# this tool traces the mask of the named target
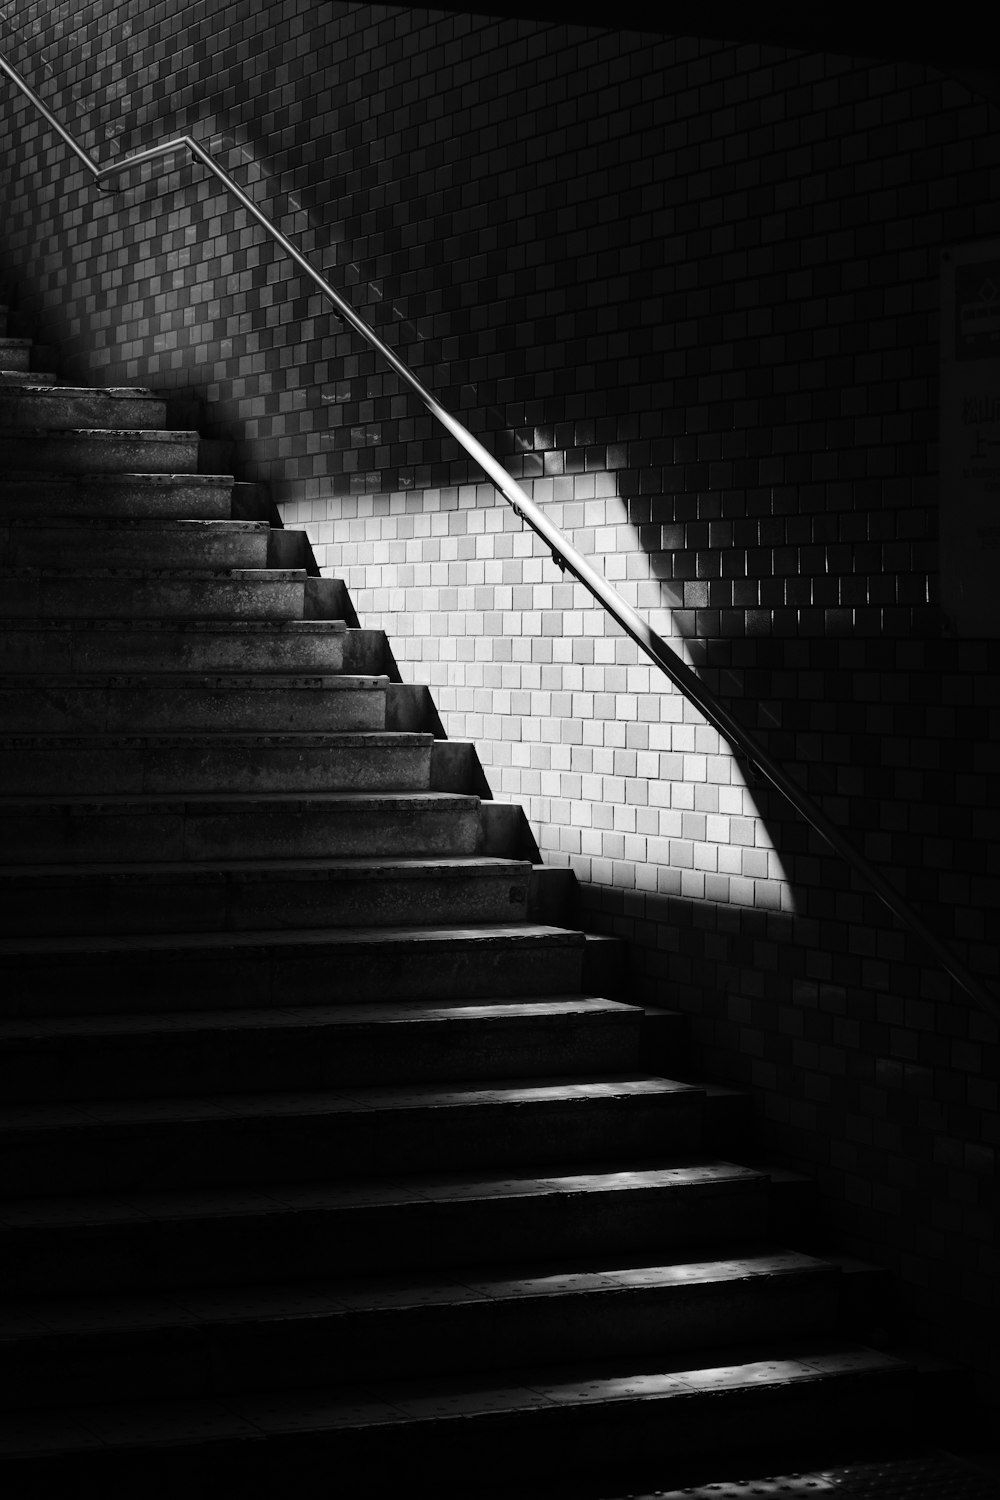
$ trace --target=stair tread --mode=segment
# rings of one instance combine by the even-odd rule
[[[12,517],[3,519],[0,526],[14,530],[32,532],[45,530],[90,532],[132,530],[140,533],[168,530],[195,533],[200,531],[215,535],[266,535],[273,529],[268,522],[226,519],[129,516],[72,516],[62,517]]]
[[[152,566],[99,568],[89,566],[71,568],[48,566],[0,567],[0,581],[9,580],[45,578],[70,579],[106,579],[139,578],[159,581],[244,580],[262,580],[284,582],[305,580],[308,576],[304,568],[192,568],[188,567],[158,568]]]
[[[52,385],[37,384],[33,382],[26,382],[34,391],[51,391],[60,395],[75,397],[81,396],[108,397],[112,399],[133,398],[143,398],[163,402],[165,398],[146,387],[134,386],[108,386],[94,387],[56,384]],[[30,341],[21,341],[1,340],[0,349],[6,344],[14,343],[30,343]]]
[[[74,617],[25,617],[15,618],[4,624],[5,633],[33,633],[52,630],[65,633],[98,632],[116,635],[132,632],[153,635],[165,633],[190,635],[219,634],[253,635],[279,633],[311,636],[346,635],[349,628],[344,620],[255,619],[171,618],[140,618],[131,620],[114,617]]]
[[[499,1413],[533,1412],[536,1422],[544,1410],[555,1411],[571,1406],[596,1407],[612,1402],[681,1401],[680,1422],[688,1399],[708,1390],[717,1393],[766,1386],[777,1388],[819,1382],[847,1382],[872,1374],[908,1376],[912,1365],[861,1345],[818,1343],[796,1348],[787,1358],[749,1359],[723,1366],[688,1364],[664,1370],[662,1361],[636,1360],[611,1372],[598,1364],[512,1370],[499,1377],[442,1379],[405,1383],[398,1380],[348,1388],[310,1387],[294,1391],[226,1395],[223,1399],[60,1408],[44,1418],[20,1413],[0,1427],[0,1444],[7,1453],[30,1452],[42,1442],[68,1450],[100,1446],[149,1445],[359,1427],[437,1424],[445,1417],[477,1418]]]
[[[466,878],[485,877],[499,872],[526,873],[531,867],[528,861],[488,855],[422,856],[358,856],[338,858],[318,857],[311,858],[223,859],[202,861],[156,861],[33,866],[29,867],[0,865],[0,881],[9,882],[24,879],[42,883],[56,878],[82,882],[121,879],[157,882],[181,879],[204,882],[233,877],[253,881],[268,881],[276,875],[311,877],[325,876],[331,880],[372,880],[394,875],[452,874]]]
[[[574,1075],[573,1079],[492,1080],[477,1083],[370,1086],[343,1086],[332,1089],[213,1094],[161,1099],[129,1099],[58,1104],[19,1104],[0,1107],[0,1138],[16,1137],[18,1133],[116,1127],[141,1128],[148,1125],[205,1124],[302,1116],[311,1118],[418,1110],[440,1110],[643,1097],[702,1096],[698,1086],[658,1077],[589,1078]]]
[[[585,939],[582,933],[527,923],[509,924],[489,923],[478,926],[345,928],[259,931],[249,932],[230,930],[215,932],[137,934],[88,936],[46,936],[36,939],[0,939],[0,956],[46,957],[69,953],[136,952],[160,951],[173,953],[200,949],[344,946],[348,947],[414,944],[428,946],[441,943],[489,945],[513,942],[568,946],[582,945]]]
[[[462,1304],[544,1299],[648,1289],[672,1289],[757,1278],[836,1274],[836,1268],[820,1258],[792,1251],[779,1250],[714,1259],[631,1263],[626,1257],[605,1258],[595,1266],[553,1270],[550,1264],[525,1262],[494,1268],[476,1267],[465,1277],[347,1276],[330,1281],[191,1290],[174,1294],[27,1302],[0,1310],[0,1341],[11,1342],[33,1336],[72,1335],[97,1336],[203,1324],[214,1325],[260,1320],[283,1321],[326,1314]]]
[[[104,442],[118,440],[138,439],[146,443],[184,443],[195,444],[201,439],[198,431],[186,429],[135,428],[131,427],[113,428],[88,427],[58,428],[20,424],[0,426],[0,438],[21,438],[34,440],[44,444],[55,441],[78,440],[90,440]],[[61,394],[65,394],[65,387],[53,387]],[[88,388],[85,393],[89,395],[100,394]]]
[[[311,1029],[333,1030],[393,1024],[411,1026],[453,1020],[518,1020],[531,1017],[605,1014],[628,1017],[637,1015],[636,1007],[594,996],[555,997],[540,999],[487,1002],[461,999],[428,1001],[344,1003],[334,1006],[299,1006],[170,1013],[114,1013],[106,1015],[0,1018],[0,1041],[80,1039],[210,1033],[216,1031]]]
[[[422,1202],[449,1203],[669,1189],[697,1193],[732,1187],[754,1188],[768,1180],[764,1173],[725,1161],[687,1162],[682,1165],[633,1166],[625,1170],[566,1170],[557,1164],[544,1174],[507,1171],[401,1174],[393,1179],[264,1184],[250,1188],[206,1188],[153,1192],[0,1199],[0,1224],[9,1230],[100,1225],[104,1226],[197,1219],[208,1220],[303,1211],[378,1208]]]
[[[21,809],[38,812],[45,808],[59,808],[79,812],[88,809],[118,811],[133,809],[140,811],[191,809],[257,810],[266,805],[320,810],[341,808],[478,806],[481,799],[475,794],[438,791],[316,791],[307,792],[165,793],[88,793],[61,795],[0,796],[0,813]]]
[[[194,687],[235,688],[265,691],[293,688],[297,690],[315,688],[332,691],[381,690],[390,680],[383,674],[349,674],[337,672],[258,670],[244,673],[184,668],[176,671],[86,672],[37,674],[37,679],[39,693],[72,689],[78,691],[130,687],[171,690]],[[26,691],[23,675],[0,674],[0,691],[10,688]]]
[[[154,487],[191,486],[202,488],[217,488],[221,485],[233,486],[237,482],[232,474],[173,473],[116,470],[107,472],[93,471],[77,474],[67,473],[57,470],[20,470],[7,468],[0,478],[0,487],[13,484],[43,487],[50,484],[65,485],[80,485],[87,488],[110,486],[128,487],[137,483]]]
[[[356,747],[360,749],[387,746],[425,747],[433,743],[434,737],[428,732],[401,730],[222,730],[117,731],[81,733],[76,731],[28,732],[11,732],[0,734],[0,749],[36,746],[41,749],[107,748],[144,746],[157,749],[175,747],[254,747],[287,746],[294,748],[323,747]]]

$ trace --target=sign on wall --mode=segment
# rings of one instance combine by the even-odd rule
[[[1000,241],[951,248],[943,255],[941,364],[941,489],[940,493],[941,595],[947,632],[964,637],[1000,636]]]

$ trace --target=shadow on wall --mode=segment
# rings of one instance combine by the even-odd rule
[[[357,339],[312,290],[300,296],[297,272],[239,206],[230,208],[190,163],[139,169],[125,199],[99,210],[121,223],[157,218],[157,234],[139,246],[142,276],[155,275],[163,291],[155,349],[139,354],[138,343],[113,350],[113,333],[99,335],[97,366],[125,357],[125,376],[211,403],[204,435],[231,440],[249,454],[268,452],[275,425],[283,435],[300,434],[310,455],[368,449],[367,463],[381,462],[382,433],[361,402],[361,426],[343,426],[344,405],[357,399],[357,376],[365,367]],[[592,697],[615,700],[615,715],[647,723],[650,753],[656,757],[640,845],[631,844],[628,863],[638,871],[637,886],[665,895],[792,912],[796,906],[775,842],[738,759],[695,710],[602,618],[593,635],[607,644],[574,693],[574,714],[595,714]],[[312,188],[299,190],[294,179],[309,170],[274,171],[253,131],[243,128],[208,135],[206,145],[254,199],[268,205],[276,223],[363,312],[386,342],[419,351],[428,335],[385,296],[382,281],[366,279],[358,262],[337,262],[343,236],[307,203]],[[583,454],[570,505],[581,507],[580,523],[562,525],[575,543],[692,667],[702,672],[708,663],[695,612],[680,610],[673,579],[657,578],[662,554],[647,553],[611,472],[586,472]],[[474,381],[461,387],[460,407],[476,410],[501,449],[511,437],[503,409],[483,403]],[[632,799],[626,790],[619,804],[612,795],[614,832],[628,832]],[[292,474],[276,498],[294,495],[297,473],[317,474],[315,457],[302,470],[294,457],[282,466]],[[126,329],[141,311],[125,293],[113,314]],[[208,242],[196,230],[205,198],[213,198]],[[108,129],[112,157],[129,153],[113,121]],[[197,280],[205,260],[219,259],[220,274],[209,283]],[[236,378],[232,370],[234,333],[247,349]],[[375,539],[375,566],[394,566],[390,550]],[[318,365],[329,378],[300,386],[300,367],[315,372]],[[415,439],[432,430],[429,417],[408,422]],[[396,393],[393,409],[413,414],[414,398]],[[726,697],[741,696],[734,678],[716,685]],[[536,493],[558,523],[562,505]],[[624,664],[629,687],[607,686]],[[608,872],[615,861],[597,857],[588,868]],[[67,366],[80,363],[70,336]],[[446,439],[446,458],[461,459],[461,453]]]
[[[794,896],[773,837],[742,767],[727,743],[627,640],[616,640],[618,629],[607,621],[600,626],[614,642],[614,661],[630,663],[630,677],[645,674],[645,684],[636,690],[657,700],[658,713],[638,712],[649,724],[650,749],[658,758],[652,802],[657,826],[646,817],[646,858],[640,861],[647,887],[661,894],[795,913]],[[619,494],[614,473],[582,474],[574,489],[583,501],[584,526],[565,525],[567,532],[688,665],[702,671],[710,665],[707,643],[699,638],[697,611],[686,609],[672,569],[669,579],[659,577],[665,553],[645,547],[640,526],[629,521],[627,501]],[[310,209],[289,173],[272,172],[250,131],[211,136],[209,145],[250,194],[259,183],[279,225],[347,297],[351,297],[387,342],[419,349],[427,335],[394,302],[385,303],[383,281],[366,279],[358,262],[339,263],[336,230]],[[334,379],[311,391],[300,388],[300,402],[315,409],[321,425],[315,436],[320,447],[372,449],[369,461],[378,459],[383,435],[377,420],[343,431],[338,406],[354,394],[350,382]],[[306,298],[306,321],[320,313],[337,332],[323,342],[339,365],[345,349],[359,350],[360,342],[315,294]],[[461,387],[461,407],[482,411],[486,427],[501,435],[499,449],[509,434],[503,409],[482,403],[475,381]],[[714,688],[729,702],[743,698],[743,686],[736,672],[715,670]],[[375,541],[375,565],[393,566],[392,552]],[[603,693],[604,663],[591,668],[591,690]],[[393,399],[413,412],[417,401],[405,393]],[[460,462],[464,455],[448,438],[444,449]],[[582,712],[594,712],[585,689],[579,705]],[[260,271],[246,279],[262,292]],[[272,368],[268,383],[280,381],[282,372]],[[594,511],[594,526],[585,524],[588,507]],[[266,283],[280,279],[269,270]],[[295,482],[280,489],[293,494]]]

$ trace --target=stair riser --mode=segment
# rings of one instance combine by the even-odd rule
[[[747,1243],[764,1236],[767,1223],[767,1195],[762,1180],[688,1194],[665,1186],[573,1194],[554,1192],[508,1199],[435,1201],[333,1209],[258,1210],[248,1196],[247,1212],[228,1220],[192,1215],[167,1221],[138,1218],[125,1224],[96,1222],[75,1228],[11,1229],[0,1230],[0,1270],[8,1295],[50,1296],[56,1284],[65,1293],[207,1286],[217,1283],[220,1265],[225,1267],[226,1286],[332,1276],[347,1271],[398,1270],[403,1259],[409,1272],[441,1265],[492,1264],[525,1256],[525,1248],[543,1245],[550,1256],[676,1249],[722,1241],[736,1226]]]
[[[59,955],[6,965],[7,987],[0,1001],[0,1013],[10,1016],[156,1012],[166,1007],[188,1010],[415,1000],[485,999],[579,993],[582,961],[580,947],[554,943],[499,941],[490,944],[428,943],[419,948],[373,940],[372,945],[304,944],[296,947],[214,948],[178,951],[154,950],[134,956],[112,953],[89,957]]]
[[[12,338],[4,336],[0,336],[0,365],[6,372],[28,372],[31,354],[31,341]],[[15,376],[19,383],[24,383],[24,375]]]
[[[328,689],[314,679],[301,679],[298,686],[247,688],[237,685],[131,687],[113,685],[90,688],[65,685],[25,689],[0,687],[0,717],[7,733],[51,733],[56,734],[185,732],[197,730],[238,733],[343,732],[383,729],[385,721],[385,694],[369,687],[354,691],[340,686],[336,679]]]
[[[378,1494],[405,1493],[416,1475],[433,1474],[435,1495],[467,1497],[470,1474],[489,1475],[491,1485],[508,1484],[504,1494],[524,1494],[525,1455],[530,1454],[532,1493],[570,1494],[621,1493],[623,1484],[636,1491],[663,1484],[666,1442],[668,1474],[680,1463],[696,1460],[716,1473],[723,1433],[725,1453],[736,1463],[756,1453],[773,1473],[794,1442],[800,1455],[807,1443],[826,1453],[834,1433],[841,1452],[848,1437],[897,1443],[912,1424],[914,1391],[909,1377],[886,1372],[766,1387],[749,1385],[730,1391],[571,1404],[543,1403],[528,1411],[450,1412],[446,1416],[342,1427],[323,1423],[321,1403],[315,1410],[315,1425],[272,1423],[264,1410],[257,1429],[242,1427],[233,1436],[189,1436],[154,1447],[119,1444],[104,1445],[82,1436],[78,1450],[48,1460],[43,1454],[8,1459],[0,1470],[11,1493],[36,1494],[40,1482],[59,1495],[81,1485],[158,1500],[184,1493],[225,1493],[237,1486],[248,1493],[319,1496],[328,1492],[317,1476],[336,1474],[338,1493],[371,1493],[372,1474],[378,1474]]]
[[[0,387],[6,388],[23,386],[27,381],[45,385],[57,384],[58,378],[54,371],[29,371],[23,369],[0,369]],[[0,360],[6,361],[5,356],[0,351]]]
[[[491,878],[416,874],[408,878],[387,872],[378,879],[325,879],[322,874],[289,878],[276,868],[257,879],[224,877],[145,881],[127,875],[107,880],[93,874],[75,884],[56,877],[18,887],[14,881],[0,881],[0,934],[13,937],[49,934],[73,934],[287,930],[329,927],[399,926],[523,921],[527,914],[527,876],[500,870]]]
[[[725,1454],[788,1454],[789,1444],[828,1446],[833,1433],[839,1443],[849,1434],[893,1441],[910,1417],[913,1384],[905,1375],[856,1374],[842,1384],[833,1378],[763,1387],[751,1384],[731,1391],[698,1391],[661,1398],[553,1404],[518,1413],[496,1411],[395,1424],[353,1427],[334,1435],[316,1433],[312,1442],[281,1444],[283,1463],[273,1454],[274,1470],[292,1484],[305,1482],[324,1453],[342,1482],[361,1484],[377,1466],[381,1476],[403,1482],[407,1474],[433,1472],[446,1493],[460,1494],[463,1473],[488,1473],[492,1483],[504,1481],[515,1487],[523,1481],[525,1454],[530,1452],[532,1485],[602,1482],[602,1494],[621,1494],[622,1481],[646,1490],[663,1483],[665,1456],[669,1473],[680,1459],[709,1459],[716,1473],[721,1447]]]
[[[29,626],[11,628],[0,635],[0,674],[91,674],[161,672],[205,672],[229,674],[271,672],[336,674],[344,670],[344,636],[339,632],[297,634],[275,621],[273,629],[247,634],[225,631],[221,621],[215,632],[202,628],[186,630],[181,626],[90,631],[83,621],[79,627],[33,629]]]
[[[440,854],[477,854],[479,829],[477,808],[464,804],[411,808],[388,804],[383,807],[331,811],[313,803],[300,813],[293,805],[275,810],[247,805],[244,810],[199,813],[194,807],[145,813],[115,812],[0,815],[0,845],[7,861],[32,864],[142,861],[154,850],[159,861]]]
[[[389,667],[387,641],[383,631],[360,629],[352,629],[348,631],[345,643],[345,670],[357,673],[374,673],[379,674],[387,672]]]
[[[7,1042],[0,1057],[0,1095],[10,1103],[137,1097],[172,1097],[246,1090],[324,1089],[346,1084],[353,1086],[539,1077],[637,1068],[639,1013],[634,1016],[563,1018],[445,1020],[330,1028],[321,1026],[227,1030],[199,1033],[196,1039],[181,1035],[81,1038],[58,1042]]]
[[[50,389],[33,382],[30,389],[6,389],[0,393],[0,428],[71,430],[163,430],[166,419],[166,406],[163,401],[133,392],[125,393],[96,389],[83,391],[74,387]]]
[[[0,469],[66,474],[141,473],[181,474],[198,472],[198,438],[192,433],[163,434],[151,430],[127,432],[82,432],[78,430],[65,432],[25,431],[0,431]]]
[[[22,568],[139,568],[146,566],[159,569],[266,568],[268,548],[266,530],[244,532],[230,531],[217,535],[179,523],[141,529],[106,527],[33,527],[29,522],[0,525],[0,566]]]
[[[674,1154],[695,1148],[700,1140],[701,1095],[694,1091],[662,1096],[646,1095],[549,1101],[341,1111],[328,1115],[275,1115],[254,1119],[198,1119],[188,1123],[102,1123],[70,1129],[3,1131],[4,1190],[15,1196],[169,1190],[213,1186],[227,1187],[338,1178],[380,1177],[396,1173],[532,1166],[554,1161],[566,1164],[633,1159],[652,1149]]]
[[[0,618],[221,619],[303,619],[305,603],[305,576],[292,579],[262,575],[252,579],[174,579],[123,575],[113,578],[92,578],[72,576],[41,576],[29,574],[6,579],[0,592]]]
[[[238,793],[341,791],[426,791],[429,784],[430,747],[381,747],[366,751],[342,749],[245,748],[207,745],[203,748],[151,750],[119,748],[70,751],[32,749],[0,751],[0,781],[8,795],[99,792],[127,794],[234,792]]]
[[[185,476],[104,475],[92,477],[68,475],[12,475],[6,476],[0,495],[0,518],[70,518],[121,517],[172,520],[228,520],[232,518],[232,476]]]
[[[727,1343],[813,1334],[831,1328],[838,1312],[834,1278],[821,1272],[756,1279],[751,1283],[722,1282],[681,1287],[624,1287],[611,1291],[510,1298],[316,1315],[175,1326],[162,1332],[80,1333],[21,1340],[10,1350],[3,1393],[11,1410],[52,1401],[130,1399],[138,1385],[149,1398],[207,1397],[240,1391],[344,1384],[384,1378],[387,1370],[400,1377],[499,1370],[536,1363],[540,1348],[550,1364],[595,1358],[604,1361],[704,1349],[707,1329]]]

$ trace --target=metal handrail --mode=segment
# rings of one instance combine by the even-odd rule
[[[513,510],[544,542],[558,567],[571,573],[647,656],[700,711],[712,726],[759,771],[845,862],[861,876],[899,920],[924,944],[956,983],[985,1010],[1000,1022],[1000,1002],[948,945],[938,938],[888,879],[852,843],[750,733],[745,730],[700,679],[571,543],[477,439],[435,399],[406,364],[384,343],[324,277],[198,142],[185,134],[99,168],[27,85],[18,72],[0,55],[0,70],[19,88],[89,172],[101,190],[122,173],[183,150],[202,164],[261,226],[351,327],[381,356],[474,462],[482,469]]]

